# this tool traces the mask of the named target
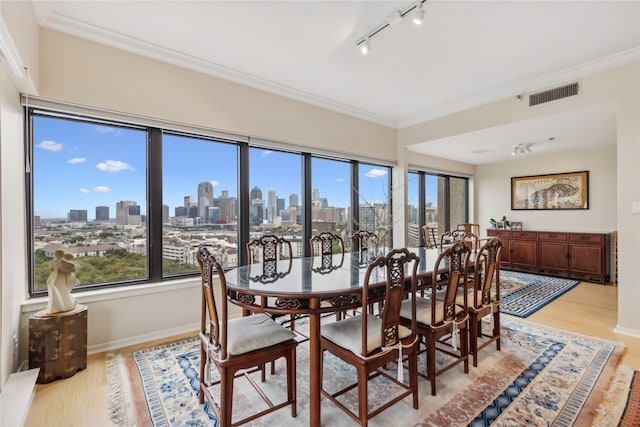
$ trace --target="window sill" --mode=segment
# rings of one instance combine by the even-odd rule
[[[191,278],[138,285],[125,286],[114,288],[110,288],[74,293],[73,294],[79,304],[85,304],[132,297],[136,296],[169,292],[200,286],[201,282],[200,277]],[[28,313],[35,312],[42,309],[45,309],[48,303],[48,297],[38,297],[25,300],[21,305],[21,313]]]

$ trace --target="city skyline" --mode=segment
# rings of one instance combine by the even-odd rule
[[[146,215],[147,134],[142,130],[98,125],[38,116],[34,118],[34,153],[33,157],[34,203],[34,215],[44,218],[65,218],[73,210],[87,210],[89,220],[95,219],[95,207],[107,206],[112,216],[118,202],[126,200],[140,204],[141,215]],[[172,215],[175,207],[184,205],[184,196],[198,197],[198,185],[204,181],[212,184],[214,198],[219,198],[222,191],[228,191],[229,197],[237,197],[238,187],[237,181],[238,151],[235,144],[164,134],[163,139],[163,205],[168,205]],[[272,188],[288,204],[290,195],[295,194],[301,201],[301,157],[297,154],[252,147],[249,152],[250,187],[259,186],[265,194]],[[312,188],[320,190],[320,194],[332,207],[350,207],[350,163],[312,158]],[[388,167],[360,163],[359,180],[361,203],[383,203],[388,189]]]

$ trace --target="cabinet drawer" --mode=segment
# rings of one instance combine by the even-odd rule
[[[538,233],[537,232],[525,231],[511,231],[512,238],[517,239],[535,240],[537,239]]]
[[[539,240],[550,241],[567,241],[568,237],[569,236],[565,233],[542,232],[539,232]]]
[[[604,234],[594,234],[580,233],[578,234],[570,234],[568,239],[572,242],[580,242],[587,243],[602,244],[604,241]]]
[[[502,230],[490,229],[488,230],[487,231],[487,236],[493,237],[510,238],[511,236],[511,231],[506,230]]]

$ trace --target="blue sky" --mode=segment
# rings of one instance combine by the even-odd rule
[[[146,191],[146,133],[140,130],[110,127],[44,117],[34,117],[34,148],[33,163],[35,215],[43,217],[65,217],[71,209],[86,209],[89,219],[95,218],[95,206],[110,206],[110,217],[115,217],[115,203],[122,200],[132,200],[141,205],[141,213],[146,214],[144,203]],[[214,185],[214,194],[216,198],[226,189],[231,197],[237,196],[237,150],[235,145],[166,135],[163,139],[163,203],[169,205],[172,216],[175,207],[183,205],[184,196],[197,197],[197,183],[208,181]],[[301,197],[301,166],[300,157],[292,154],[253,148],[250,152],[250,187],[259,186],[266,200],[268,188],[276,189],[278,198],[285,198],[285,205],[289,206],[289,195],[294,193]],[[315,158],[312,165],[313,188],[319,188],[322,197],[327,198],[330,206],[348,207],[349,203],[349,164]],[[361,202],[381,202],[388,190],[388,168],[361,164],[359,178]]]

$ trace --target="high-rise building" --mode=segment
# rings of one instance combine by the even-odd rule
[[[163,204],[162,209],[162,217],[163,223],[167,223],[169,220],[169,206],[165,204]]]
[[[192,206],[196,205],[196,202],[194,201],[192,196],[184,196],[184,206],[187,210],[188,209]]]
[[[277,214],[277,194],[275,189],[269,189],[267,197],[267,219],[269,223],[273,223]]]
[[[198,184],[197,196],[198,210],[198,216],[205,220],[207,223],[207,216],[208,208],[214,206],[213,199],[214,201],[213,189],[213,185],[209,182],[202,182]]]
[[[260,199],[261,201],[263,198],[261,189],[257,186],[255,186],[250,192],[250,200]]]
[[[116,225],[137,225],[141,224],[142,220],[140,213],[140,206],[136,202],[132,201],[121,201],[116,203]]]
[[[179,206],[181,207],[176,207],[174,211],[175,212],[174,215],[176,217],[186,217],[187,215],[187,208],[183,206]]]
[[[316,200],[320,198],[320,190],[318,189],[313,189],[312,194],[312,200]]]
[[[221,209],[218,207],[210,207],[208,208],[207,217],[209,218],[209,222],[213,224],[218,223],[221,221]]]
[[[87,210],[70,210],[68,214],[68,220],[71,222],[86,222],[87,220]]]
[[[109,207],[107,206],[97,206],[95,209],[95,220],[98,221],[109,221]]]
[[[263,199],[252,199],[250,207],[250,225],[261,225],[263,222]]]
[[[220,209],[219,218],[214,222],[232,223],[237,221],[237,197],[228,197],[228,190],[222,190],[220,198],[214,198],[213,206]]]
[[[291,193],[289,197],[289,207],[298,207],[299,203],[298,195],[294,193]]]
[[[370,205],[361,204],[359,207],[359,228],[362,230],[367,230],[372,232],[376,232],[376,211],[374,207]]]

